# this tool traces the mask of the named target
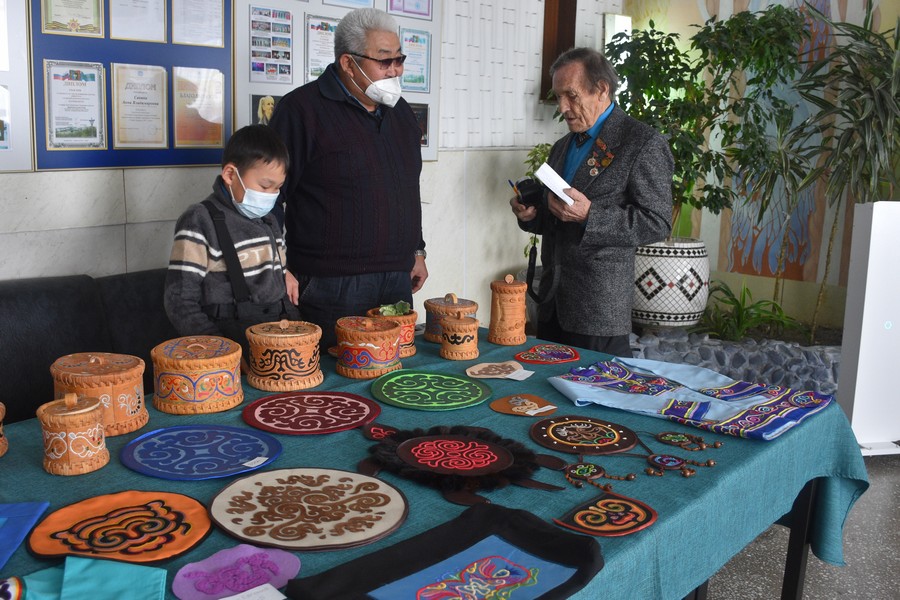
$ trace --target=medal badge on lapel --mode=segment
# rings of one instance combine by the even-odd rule
[[[605,142],[598,136],[595,141],[594,146],[591,150],[591,155],[587,160],[587,165],[591,167],[589,174],[593,177],[597,176],[601,168],[606,169],[611,163],[615,156],[609,151]]]

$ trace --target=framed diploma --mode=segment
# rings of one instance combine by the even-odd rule
[[[400,16],[432,20],[432,0],[388,0],[387,5],[387,12],[393,14]]]
[[[107,148],[105,99],[105,71],[102,63],[87,63],[50,60],[44,59],[45,121],[47,150],[87,150]]]
[[[340,19],[306,14],[306,55],[305,82],[315,81],[330,63],[334,61],[334,34]]]
[[[224,103],[225,99],[224,76],[221,71],[214,69],[183,67],[173,67],[173,102],[175,147],[212,147],[221,148],[224,144]]]
[[[112,114],[113,144],[114,148],[166,148],[168,144],[167,105],[167,74],[163,67],[158,66],[112,63]]]
[[[42,24],[42,33],[104,38],[104,23],[103,0],[40,0],[41,4]]]
[[[400,32],[402,52],[407,55],[401,82],[403,91],[430,93],[431,43],[431,33],[423,30],[401,28]]]
[[[166,0],[108,0],[109,4],[110,39],[117,39],[148,42],[165,43],[167,38],[166,23]]]

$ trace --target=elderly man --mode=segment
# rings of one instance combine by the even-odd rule
[[[542,235],[541,256],[543,271],[540,282],[538,338],[624,356],[632,356],[630,346],[632,291],[636,246],[663,240],[671,229],[673,159],[666,140],[659,133],[625,114],[614,102],[618,76],[603,55],[589,48],[576,48],[563,53],[551,67],[552,88],[570,132],[552,146],[548,162],[572,187],[565,190],[571,204],[548,192],[538,206],[526,206],[516,197],[509,202],[522,230]]]
[[[335,60],[318,79],[287,94],[278,103],[270,124],[286,142],[291,160],[287,178],[281,192],[284,199],[288,273],[286,277],[290,299],[300,305],[301,317],[323,328],[322,346],[326,348],[335,343],[334,324],[342,316],[363,314],[370,308],[403,300],[412,303],[412,293],[420,289],[427,277],[425,245],[422,234],[419,177],[422,165],[419,127],[410,106],[401,96],[400,81],[405,57],[401,52],[397,22],[381,10],[357,9],[343,17],[335,31]]]

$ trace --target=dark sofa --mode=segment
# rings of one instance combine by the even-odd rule
[[[0,400],[6,407],[5,424],[34,417],[38,406],[54,399],[50,365],[62,355],[79,352],[110,352],[137,356],[145,360],[144,387],[147,395],[153,392],[153,374],[150,351],[159,343],[178,336],[165,314],[163,296],[166,268],[96,278],[80,275],[0,281]]]

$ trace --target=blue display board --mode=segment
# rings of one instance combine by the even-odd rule
[[[175,68],[219,70],[223,78],[222,90],[221,141],[226,142],[233,130],[232,5],[231,0],[222,0],[222,47],[216,47],[173,43],[173,18],[172,0],[166,0],[166,33],[164,42],[146,42],[110,38],[110,12],[107,0],[102,0],[104,28],[102,37],[42,32],[42,4],[49,0],[31,0],[30,17],[32,37],[32,76],[34,95],[34,122],[36,169],[41,170],[91,168],[195,165],[217,165],[221,163],[222,147],[217,144],[176,147],[174,95],[176,91],[174,76]],[[167,87],[165,98],[167,117],[165,125],[168,131],[165,147],[151,148],[115,148],[113,143],[114,123],[113,64],[148,65],[164,69]],[[47,90],[46,64],[65,66],[69,63],[102,65],[103,90],[98,90],[105,102],[104,140],[95,146],[75,144],[71,146],[57,144],[60,128],[54,128],[53,139],[48,129],[48,92],[55,93],[55,83]],[[78,98],[67,105],[67,110],[76,111]],[[74,77],[83,76],[74,69]],[[87,78],[96,76],[88,70]]]

